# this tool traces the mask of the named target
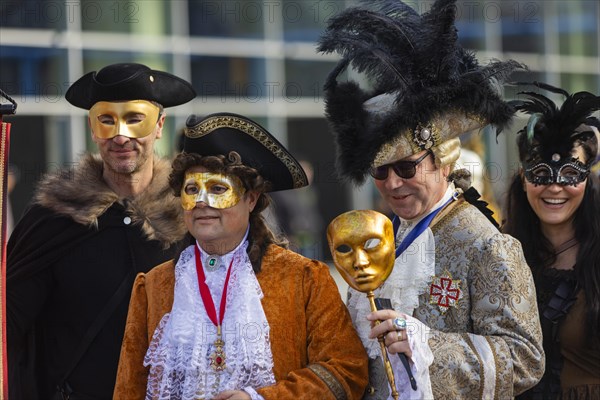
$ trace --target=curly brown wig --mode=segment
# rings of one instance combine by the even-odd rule
[[[262,259],[269,245],[274,244],[286,248],[288,247],[288,242],[285,238],[276,236],[266,223],[262,213],[271,203],[271,199],[265,192],[269,189],[270,183],[261,176],[256,169],[244,165],[240,155],[232,150],[228,155],[204,156],[194,153],[181,153],[173,160],[171,173],[169,177],[169,184],[175,196],[180,197],[186,171],[190,168],[196,166],[201,166],[212,172],[236,176],[241,180],[246,190],[260,193],[255,207],[250,214],[249,220],[250,224],[248,254],[255,273],[260,272]],[[183,246],[178,253],[176,259],[184,248],[195,242],[195,238],[188,232],[183,242]]]

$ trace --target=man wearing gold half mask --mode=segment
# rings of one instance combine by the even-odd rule
[[[202,118],[192,115],[187,119],[183,150],[174,160],[170,181],[172,191],[180,196],[187,230],[186,245],[177,257],[136,278],[132,294],[113,398],[131,400],[154,399],[274,400],[287,399],[358,399],[364,391],[367,381],[367,357],[327,265],[307,258],[287,249],[287,241],[273,234],[265,222],[263,212],[270,204],[269,193],[306,187],[308,179],[300,163],[267,130],[246,117],[230,113],[217,113]]]
[[[360,185],[369,175],[394,214],[394,234],[396,241],[395,265],[389,277],[375,293],[375,297],[390,298],[394,310],[371,312],[366,296],[349,288],[348,306],[356,328],[370,357],[370,384],[365,394],[365,399],[389,399],[390,395],[377,338],[383,335],[394,369],[397,390],[402,398],[464,399],[469,398],[511,398],[533,386],[543,375],[544,356],[533,281],[519,242],[499,232],[474,190],[454,184],[458,175],[453,169],[460,152],[459,135],[493,124],[499,131],[511,120],[514,110],[497,93],[496,86],[514,70],[524,66],[513,61],[499,61],[481,66],[473,54],[460,47],[454,22],[457,7],[454,0],[436,0],[429,11],[421,15],[399,0],[385,0],[374,5],[349,9],[332,18],[320,42],[320,51],[340,53],[343,58],[325,83],[326,111],[337,142],[338,171],[344,177]],[[374,86],[364,91],[357,82],[338,81],[336,77],[350,65],[366,74]],[[396,353],[404,353],[410,360],[413,376],[426,372],[417,379],[419,393],[413,390]],[[382,320],[381,324],[371,327],[374,320]]]
[[[85,75],[74,83],[66,93],[66,99],[74,106],[88,110],[88,123],[99,154],[85,154],[72,169],[47,175],[40,181],[32,204],[15,229],[8,245],[7,274],[7,314],[10,399],[40,399],[65,398],[106,399],[112,396],[131,289],[135,275],[173,257],[176,246],[185,233],[182,225],[180,204],[168,189],[169,161],[158,158],[154,152],[155,141],[162,138],[165,119],[165,108],[185,103],[195,98],[195,91],[189,83],[173,75],[138,64],[113,64]]]

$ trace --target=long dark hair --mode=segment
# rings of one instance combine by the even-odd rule
[[[185,171],[194,166],[201,166],[210,171],[237,176],[242,182],[247,191],[253,191],[260,193],[257,202],[249,217],[250,230],[248,236],[249,245],[247,251],[255,273],[260,271],[263,257],[269,245],[274,244],[285,248],[289,247],[287,239],[275,235],[266,223],[262,213],[270,204],[271,198],[265,193],[269,187],[269,182],[264,180],[256,169],[243,165],[239,154],[232,151],[226,156],[221,155],[215,156],[202,156],[195,153],[180,153],[174,160],[172,164],[172,171],[169,177],[169,184],[175,196],[179,197],[184,180]],[[188,232],[176,254],[176,261],[184,249],[195,242],[195,238]]]
[[[539,93],[526,91],[518,93],[528,96],[525,100],[515,100],[510,102],[516,109],[530,115],[527,126],[520,130],[517,141],[520,163],[529,164],[540,162],[547,162],[558,155],[559,159],[571,157],[574,148],[581,146],[584,153],[585,164],[589,169],[597,154],[598,144],[593,127],[599,127],[600,121],[591,114],[600,109],[600,97],[585,91],[570,94],[563,89],[540,82],[518,83],[523,86],[530,85],[561,95],[565,98],[560,108],[550,99]],[[600,215],[598,211],[599,201],[597,177],[590,175],[587,180],[582,202],[575,213],[573,223],[576,238],[579,243],[579,248],[574,269],[576,279],[585,296],[586,312],[586,324],[588,336],[595,345],[600,346],[600,245]],[[502,230],[521,241],[527,261],[535,276],[556,261],[555,250],[548,239],[542,234],[539,219],[531,207],[524,192],[521,174],[516,174],[509,189],[507,208],[507,220]]]
[[[579,243],[579,247],[574,270],[577,281],[585,296],[586,310],[586,325],[590,339],[600,346],[600,245],[600,215],[598,208],[600,204],[599,185],[597,176],[590,175],[587,180],[582,202],[575,213],[573,222],[575,230],[575,237]],[[542,233],[539,219],[529,203],[523,187],[523,182],[520,174],[516,174],[513,179],[508,192],[506,216],[503,231],[518,239],[522,245],[526,260],[534,275],[538,276],[543,270],[556,261],[555,250],[550,242]]]

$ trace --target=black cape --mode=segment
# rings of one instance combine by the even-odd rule
[[[40,184],[40,191],[55,192],[50,198],[37,195],[35,204],[29,208],[12,233],[7,248],[7,328],[10,399],[50,399],[57,394],[56,389],[73,360],[73,353],[91,324],[125,279],[128,290],[66,381],[74,392],[73,399],[110,399],[112,395],[129,300],[130,288],[137,273],[149,271],[153,267],[172,258],[185,229],[179,218],[181,207],[166,188],[167,167],[153,181],[153,187],[143,196],[152,198],[141,201],[120,199],[88,175],[102,166],[100,160],[91,158],[83,161],[82,171],[89,167],[85,182],[72,177],[65,183],[60,180]],[[97,192],[91,194],[92,201],[78,216],[69,216],[64,210],[77,209],[77,201],[89,202],[90,188],[85,185],[93,186]],[[81,223],[82,214],[92,209],[103,210],[89,220],[94,223]],[[181,225],[170,232],[160,227],[169,225]]]

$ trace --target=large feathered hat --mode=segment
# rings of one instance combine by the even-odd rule
[[[515,70],[526,67],[514,61],[495,61],[481,67],[472,53],[465,50],[457,42],[457,31],[454,25],[456,8],[454,0],[437,0],[429,11],[421,15],[400,0],[375,1],[376,9],[364,7],[351,8],[332,18],[319,43],[319,51],[327,53],[336,52],[342,55],[342,59],[328,77],[325,85],[326,101],[326,113],[336,137],[338,156],[338,169],[341,175],[358,183],[363,182],[370,168],[393,162],[430,148],[435,151],[438,145],[465,132],[493,124],[499,132],[510,120],[515,111],[498,95],[497,86]],[[355,81],[339,83],[336,78],[351,65],[373,81],[373,90],[362,90]]]
[[[585,168],[589,169],[596,157],[598,144],[596,135],[600,126],[600,120],[591,114],[600,109],[600,97],[585,91],[570,94],[563,89],[539,82],[520,82],[516,85],[530,85],[553,93],[562,95],[565,99],[560,108],[549,98],[537,92],[525,91],[519,93],[527,96],[526,100],[514,100],[509,103],[518,110],[530,115],[527,125],[519,131],[518,145],[521,162],[527,167],[543,162],[550,163],[571,158],[572,149],[577,145],[582,145],[586,156]]]

